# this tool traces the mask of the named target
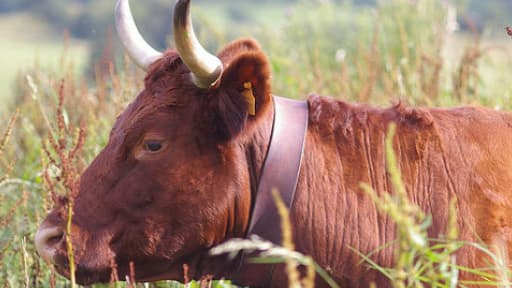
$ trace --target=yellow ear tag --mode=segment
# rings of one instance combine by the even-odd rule
[[[251,82],[245,82],[244,85],[244,90],[242,91],[242,95],[245,97],[248,104],[248,111],[247,111],[249,115],[253,116],[256,114],[255,109],[255,97],[253,93],[252,84]]]

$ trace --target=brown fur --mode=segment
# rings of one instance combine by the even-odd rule
[[[270,89],[270,71],[267,59],[254,40],[242,40],[228,45],[219,55],[226,69],[218,86],[208,90],[200,90],[191,83],[188,70],[174,51],[169,51],[151,67],[145,80],[145,88],[117,120],[107,145],[83,174],[79,193],[75,200],[72,237],[78,268],[78,279],[82,284],[110,280],[111,263],[115,262],[121,279],[128,273],[128,262],[134,261],[138,280],[183,279],[182,266],[185,262],[190,268],[190,277],[197,278],[209,274],[219,277],[232,277],[235,270],[224,258],[211,258],[206,255],[209,248],[232,237],[244,237],[247,229],[252,202],[266,153],[273,119]],[[299,251],[310,255],[345,287],[368,287],[373,280],[381,287],[390,285],[381,275],[360,264],[360,259],[349,247],[366,254],[395,239],[395,226],[388,216],[378,212],[374,203],[358,186],[364,181],[380,192],[392,190],[385,168],[384,140],[389,122],[398,123],[395,147],[406,187],[411,200],[434,217],[429,236],[436,237],[446,232],[449,199],[456,196],[461,239],[473,241],[483,240],[486,244],[506,243],[509,251],[512,237],[511,194],[509,187],[512,182],[512,160],[505,151],[512,146],[512,115],[481,108],[431,109],[415,109],[399,104],[385,110],[347,103],[313,95],[309,99],[310,116],[304,159],[291,216],[296,244]],[[466,246],[457,253],[458,264],[481,268],[489,259]],[[256,116],[248,116],[246,103],[241,93],[247,80],[253,84],[256,101]],[[59,205],[44,222],[63,227],[65,214]],[[379,265],[392,265],[392,250],[386,249],[371,256]],[[55,260],[58,271],[66,275],[64,240],[57,243],[60,253]],[[152,153],[143,147],[146,140],[160,140],[164,146],[160,152]],[[286,278],[281,269],[276,269],[272,286],[285,287]],[[325,286],[318,280],[318,287]]]
[[[377,192],[392,191],[390,180],[385,170],[384,138],[389,123],[393,122],[398,124],[395,140],[395,149],[405,185],[411,200],[433,216],[433,223],[428,235],[434,238],[446,233],[449,199],[456,197],[457,203],[460,238],[479,243],[480,239],[492,246],[501,241],[505,242],[510,252],[512,216],[506,212],[510,210],[512,193],[507,187],[512,180],[512,159],[502,153],[512,144],[512,115],[482,108],[431,109],[427,110],[407,108],[400,104],[384,110],[363,106],[357,106],[312,95],[309,99],[311,115],[304,167],[301,174],[297,197],[292,210],[297,245],[299,249],[312,255],[346,287],[368,287],[370,282],[376,281],[379,287],[387,285],[384,277],[362,265],[356,265],[362,259],[348,248],[353,247],[366,255],[394,239],[395,225],[388,216],[378,212],[373,202],[359,187],[359,182],[369,183]],[[487,267],[491,259],[469,247],[465,247],[456,254],[458,264],[476,268]],[[390,248],[372,255],[372,259],[384,266],[391,266],[394,258]],[[319,191],[315,193],[305,193],[301,191]],[[332,211],[337,211],[335,218]]]

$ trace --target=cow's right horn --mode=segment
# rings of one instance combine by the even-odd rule
[[[201,45],[197,39],[194,32],[190,15],[190,0],[178,0],[175,5],[174,12],[173,29],[174,41],[175,47],[184,63],[190,70],[192,74],[192,80],[197,87],[206,89],[212,87],[219,79],[222,73],[223,66],[220,59],[206,51]]]
[[[123,44],[129,55],[136,64],[144,70],[148,70],[150,64],[162,56],[162,53],[153,48],[144,40],[136,26],[130,8],[128,0],[118,0],[115,9],[115,23],[117,32]]]

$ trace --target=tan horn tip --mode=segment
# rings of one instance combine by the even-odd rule
[[[173,28],[173,34],[175,47],[184,63],[190,69],[192,76],[192,80],[197,87],[207,89],[215,85],[222,75],[223,65],[219,58],[212,54],[206,51],[198,41],[193,28],[190,13],[190,0],[178,0],[175,5],[174,9]]]

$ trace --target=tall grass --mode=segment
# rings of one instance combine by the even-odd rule
[[[9,177],[12,172],[13,168],[13,163],[5,158],[4,152],[5,148],[9,141],[15,121],[17,117],[17,113],[12,116],[8,123],[7,128],[4,132],[0,138],[0,187],[7,185],[9,181]],[[0,229],[4,229],[10,223],[14,216],[16,211],[26,198],[22,197],[16,201],[12,207],[7,207],[7,210],[5,211],[6,215],[0,214]],[[8,242],[4,243],[0,242],[0,261],[2,261],[4,253],[8,246]],[[4,202],[5,196],[2,194],[0,194],[0,202]]]
[[[435,98],[439,92],[435,84],[422,74],[430,74],[435,79],[441,64],[441,47],[446,33],[444,8],[439,1],[416,1],[395,0],[382,2],[377,9],[358,8],[345,4],[341,6],[328,1],[310,1],[292,11],[289,22],[278,33],[282,41],[277,42],[272,39],[263,42],[270,47],[270,52],[276,77],[287,80],[278,82],[276,87],[279,92],[289,96],[300,97],[311,92],[329,95],[339,95],[343,98],[365,102],[372,101],[379,102],[399,96],[412,102],[423,102],[427,99]]]
[[[436,0],[410,0],[381,1],[377,9],[357,8],[348,4],[336,5],[326,1],[307,1],[287,11],[287,21],[277,28],[265,23],[248,33],[260,40],[272,63],[274,93],[302,99],[311,91],[353,101],[368,102],[381,105],[397,99],[414,104],[449,106],[465,103],[475,103],[510,110],[512,87],[503,83],[512,83],[512,52],[505,44],[489,45],[488,40],[470,37],[468,41],[446,30],[446,8]],[[91,80],[76,74],[75,59],[64,53],[54,69],[35,67],[20,72],[13,109],[19,109],[17,120],[0,119],[8,124],[0,143],[0,287],[69,287],[69,281],[59,276],[37,256],[32,240],[38,225],[55,202],[70,199],[69,195],[75,193],[79,174],[105,144],[114,118],[142,87],[143,74],[126,61],[119,68],[109,63],[97,66],[95,79]],[[361,255],[362,259],[392,279],[398,287],[410,287],[418,283],[429,283],[446,287],[459,284],[456,272],[468,269],[454,265],[452,254],[463,244],[452,240],[457,236],[454,230],[436,243],[424,237],[429,218],[403,198],[400,202],[388,202],[396,199],[374,198],[383,212],[394,216],[400,232],[394,245],[399,267],[380,267],[371,263],[371,255]],[[294,253],[289,242],[283,250],[260,243],[282,254],[267,254],[271,257],[291,255],[295,265],[305,265],[326,277],[328,276],[306,256]],[[218,42],[224,42],[234,36],[235,31],[218,31],[208,34],[209,26],[202,26],[203,33]],[[146,287],[183,287],[174,281],[146,284]],[[499,256],[489,251],[504,276],[508,271]],[[300,279],[291,281],[308,288],[310,282]],[[486,274],[492,286],[502,281]],[[229,282],[216,282],[217,287],[229,287]],[[198,287],[204,283],[189,282],[187,287]],[[128,287],[132,284],[110,284],[117,287]],[[409,270],[419,265],[420,271]],[[94,287],[106,287],[110,285],[94,285]],[[401,185],[397,176],[395,185]]]

